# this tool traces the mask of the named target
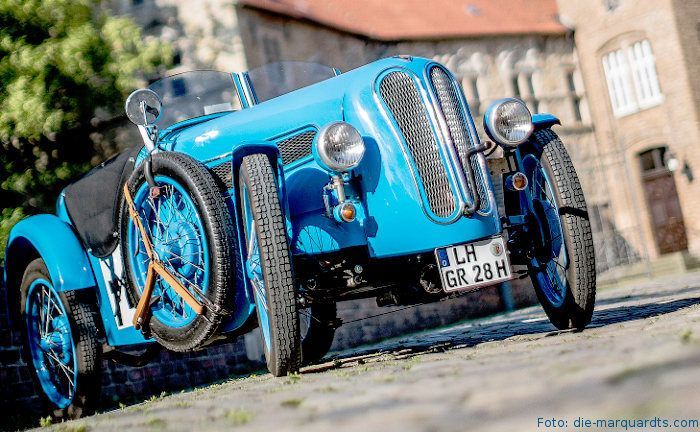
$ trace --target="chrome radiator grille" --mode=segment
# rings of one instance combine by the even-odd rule
[[[441,160],[436,139],[427,116],[424,104],[415,85],[409,75],[403,72],[391,72],[383,78],[379,88],[381,96],[393,115],[404,137],[423,184],[428,203],[433,213],[440,217],[447,217],[455,211],[456,201],[449,183],[445,166]]]
[[[209,168],[210,172],[219,185],[224,187],[227,191],[233,188],[232,173],[232,168],[231,159],[225,162],[215,166]]]
[[[466,115],[460,103],[454,87],[452,81],[444,70],[438,67],[433,67],[430,72],[431,79],[449,130],[456,151],[459,156],[461,165],[464,172],[467,173],[470,169],[474,171],[477,191],[480,197],[480,210],[487,211],[489,206],[489,202],[485,186],[483,173],[479,161],[479,155],[472,155],[469,161],[466,154],[473,144],[470,139],[467,127],[467,120]]]
[[[316,134],[316,130],[309,130],[279,141],[277,144],[279,148],[283,162],[285,165],[312,154],[312,143]]]

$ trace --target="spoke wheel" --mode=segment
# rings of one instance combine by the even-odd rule
[[[529,231],[532,253],[528,265],[530,276],[541,304],[553,324],[560,329],[574,328],[582,329],[591,321],[595,300],[595,259],[591,229],[582,188],[565,147],[554,132],[548,129],[535,132],[530,142],[525,145],[522,154],[523,170],[529,181],[527,193],[521,194],[521,206],[529,221]]]
[[[21,284],[22,302],[22,311],[25,323],[26,350],[25,354],[31,364],[35,381],[49,412],[57,418],[77,418],[84,414],[92,412],[99,398],[99,374],[100,370],[99,349],[96,320],[97,314],[94,298],[85,293],[77,292],[60,293],[56,291],[44,263],[40,258],[28,265]]]
[[[537,280],[536,283],[551,304],[558,307],[562,305],[565,299],[568,285],[567,274],[569,260],[565,242],[562,221],[559,214],[559,206],[549,176],[539,161],[532,155],[527,155],[523,160],[525,172],[530,180],[531,212],[531,227],[533,232],[537,233],[534,241],[534,256],[530,261],[531,268],[535,270],[534,276]]]
[[[222,310],[230,310],[235,286],[233,255],[235,248],[235,237],[229,212],[221,191],[205,167],[188,156],[172,152],[152,154],[152,169],[157,187],[153,190],[145,179],[143,164],[134,173],[128,183],[135,207],[152,245],[154,256],[199,302],[208,303]],[[152,316],[148,325],[150,332],[160,344],[173,351],[190,351],[202,347],[217,333],[226,315],[206,308],[203,315],[196,314],[193,310],[167,281],[157,275],[150,305]],[[140,231],[131,220],[124,202],[122,212],[121,234],[123,256],[133,302],[138,302],[146,283],[147,273],[151,260],[147,253]]]
[[[299,310],[300,320],[300,329],[302,348],[302,356],[303,364],[308,364],[316,362],[325,356],[331,348],[333,342],[337,324],[337,307],[335,303],[327,304],[313,304],[307,308]]]
[[[136,208],[148,232],[154,252],[167,269],[187,287],[194,285],[198,287],[206,294],[209,283],[210,268],[209,249],[203,224],[192,199],[176,180],[167,176],[159,175],[154,178],[160,189],[157,196],[151,196],[148,183],[142,184],[134,197]],[[154,301],[151,308],[153,315],[159,322],[172,328],[182,328],[192,323],[197,317],[196,313],[170,285],[158,276],[153,294]],[[137,246],[131,262],[135,270],[134,275],[140,295],[145,285],[147,269],[151,261],[147,254],[139,230],[131,223],[128,229],[129,243]]]
[[[301,359],[299,324],[296,302],[296,293],[292,269],[284,215],[281,208],[275,175],[267,156],[260,154],[243,157],[239,174],[239,190],[245,241],[244,252],[245,256],[244,271],[254,295],[258,320],[262,335],[267,365],[271,373],[277,377],[299,370]]]

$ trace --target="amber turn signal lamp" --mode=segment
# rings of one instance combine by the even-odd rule
[[[507,178],[506,185],[507,188],[513,191],[521,191],[528,187],[528,178],[523,172],[517,172]]]
[[[347,222],[351,222],[355,220],[356,214],[356,210],[355,206],[351,203],[346,203],[341,207],[340,214],[342,219]]]
[[[357,210],[355,206],[352,202],[345,202],[338,205],[333,209],[333,215],[336,221],[341,222],[353,222],[355,219],[357,214]]]

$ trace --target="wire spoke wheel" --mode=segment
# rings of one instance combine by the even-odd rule
[[[531,247],[528,265],[530,276],[541,304],[553,324],[560,329],[572,328],[582,329],[591,321],[595,300],[595,257],[591,229],[586,204],[581,186],[566,148],[553,131],[548,129],[535,132],[530,142],[522,146],[522,169],[530,181],[526,193],[521,194],[521,207],[528,216],[528,240]]]
[[[93,292],[87,290],[68,292],[57,292],[42,259],[36,259],[29,264],[25,271],[20,289],[22,297],[21,309],[25,324],[23,333],[25,337],[24,353],[31,367],[33,378],[50,413],[56,418],[77,418],[86,413],[91,413],[99,400],[100,346],[97,333],[97,309]]]
[[[155,187],[151,187],[146,179],[143,163],[135,170],[127,183],[137,212],[152,247],[153,256],[198,302],[212,306],[204,309],[203,314],[197,314],[177,291],[160,274],[156,277],[150,305],[151,318],[146,329],[160,344],[173,351],[191,351],[201,347],[217,334],[228,310],[233,301],[234,281],[234,251],[237,247],[231,217],[219,186],[204,166],[190,157],[180,153],[160,152],[151,155],[151,167]],[[133,302],[137,303],[143,292],[151,259],[148,255],[141,232],[131,219],[125,202],[122,207],[121,238],[124,263]]]
[[[159,192],[154,197],[148,184],[144,183],[137,192],[134,198],[135,206],[148,233],[157,259],[186,287],[197,286],[206,294],[209,280],[210,264],[207,242],[204,227],[192,199],[178,182],[172,178],[160,175],[155,177]],[[155,299],[151,307],[154,317],[164,324],[175,329],[190,325],[196,317],[196,313],[170,285],[158,275],[153,295]],[[146,273],[150,260],[146,252],[139,230],[131,223],[128,232],[130,244],[136,245],[131,266],[136,269],[135,277],[140,294],[145,286]],[[196,293],[190,290],[196,298]]]
[[[559,207],[550,178],[539,161],[532,155],[527,155],[523,160],[524,170],[529,179],[531,209],[537,228],[538,237],[535,241],[535,255],[531,260],[531,267],[537,270],[535,276],[542,291],[552,305],[559,306],[564,302],[568,285],[567,272],[569,261],[565,243],[562,223],[559,213]]]
[[[299,310],[300,324],[300,330],[302,349],[302,356],[303,364],[308,364],[316,362],[325,356],[331,348],[333,342],[336,329],[339,324],[337,316],[337,305],[334,303],[316,303]]]
[[[74,344],[66,312],[61,301],[50,282],[44,279],[37,279],[30,285],[28,293],[25,312],[27,320],[27,332],[32,362],[44,392],[51,402],[60,408],[66,408],[72,401],[75,393],[77,381],[77,363]]]

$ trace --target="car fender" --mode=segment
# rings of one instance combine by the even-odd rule
[[[19,287],[26,265],[32,260],[40,257],[44,260],[55,288],[58,292],[69,291],[96,287],[96,281],[86,252],[70,225],[53,215],[43,214],[26,218],[14,226],[10,233],[6,253],[5,280],[7,288]]]
[[[555,116],[551,114],[545,113],[540,114],[533,114],[532,117],[533,126],[535,131],[550,128],[555,125],[561,125],[561,121]]]
[[[232,149],[232,164],[234,185],[238,185],[238,170],[243,158],[248,155],[262,153],[267,155],[270,160],[273,168],[277,173],[278,188],[285,213],[289,214],[287,206],[286,191],[284,180],[283,164],[279,149],[274,142],[264,141],[257,141],[255,142],[247,142],[239,144]]]

